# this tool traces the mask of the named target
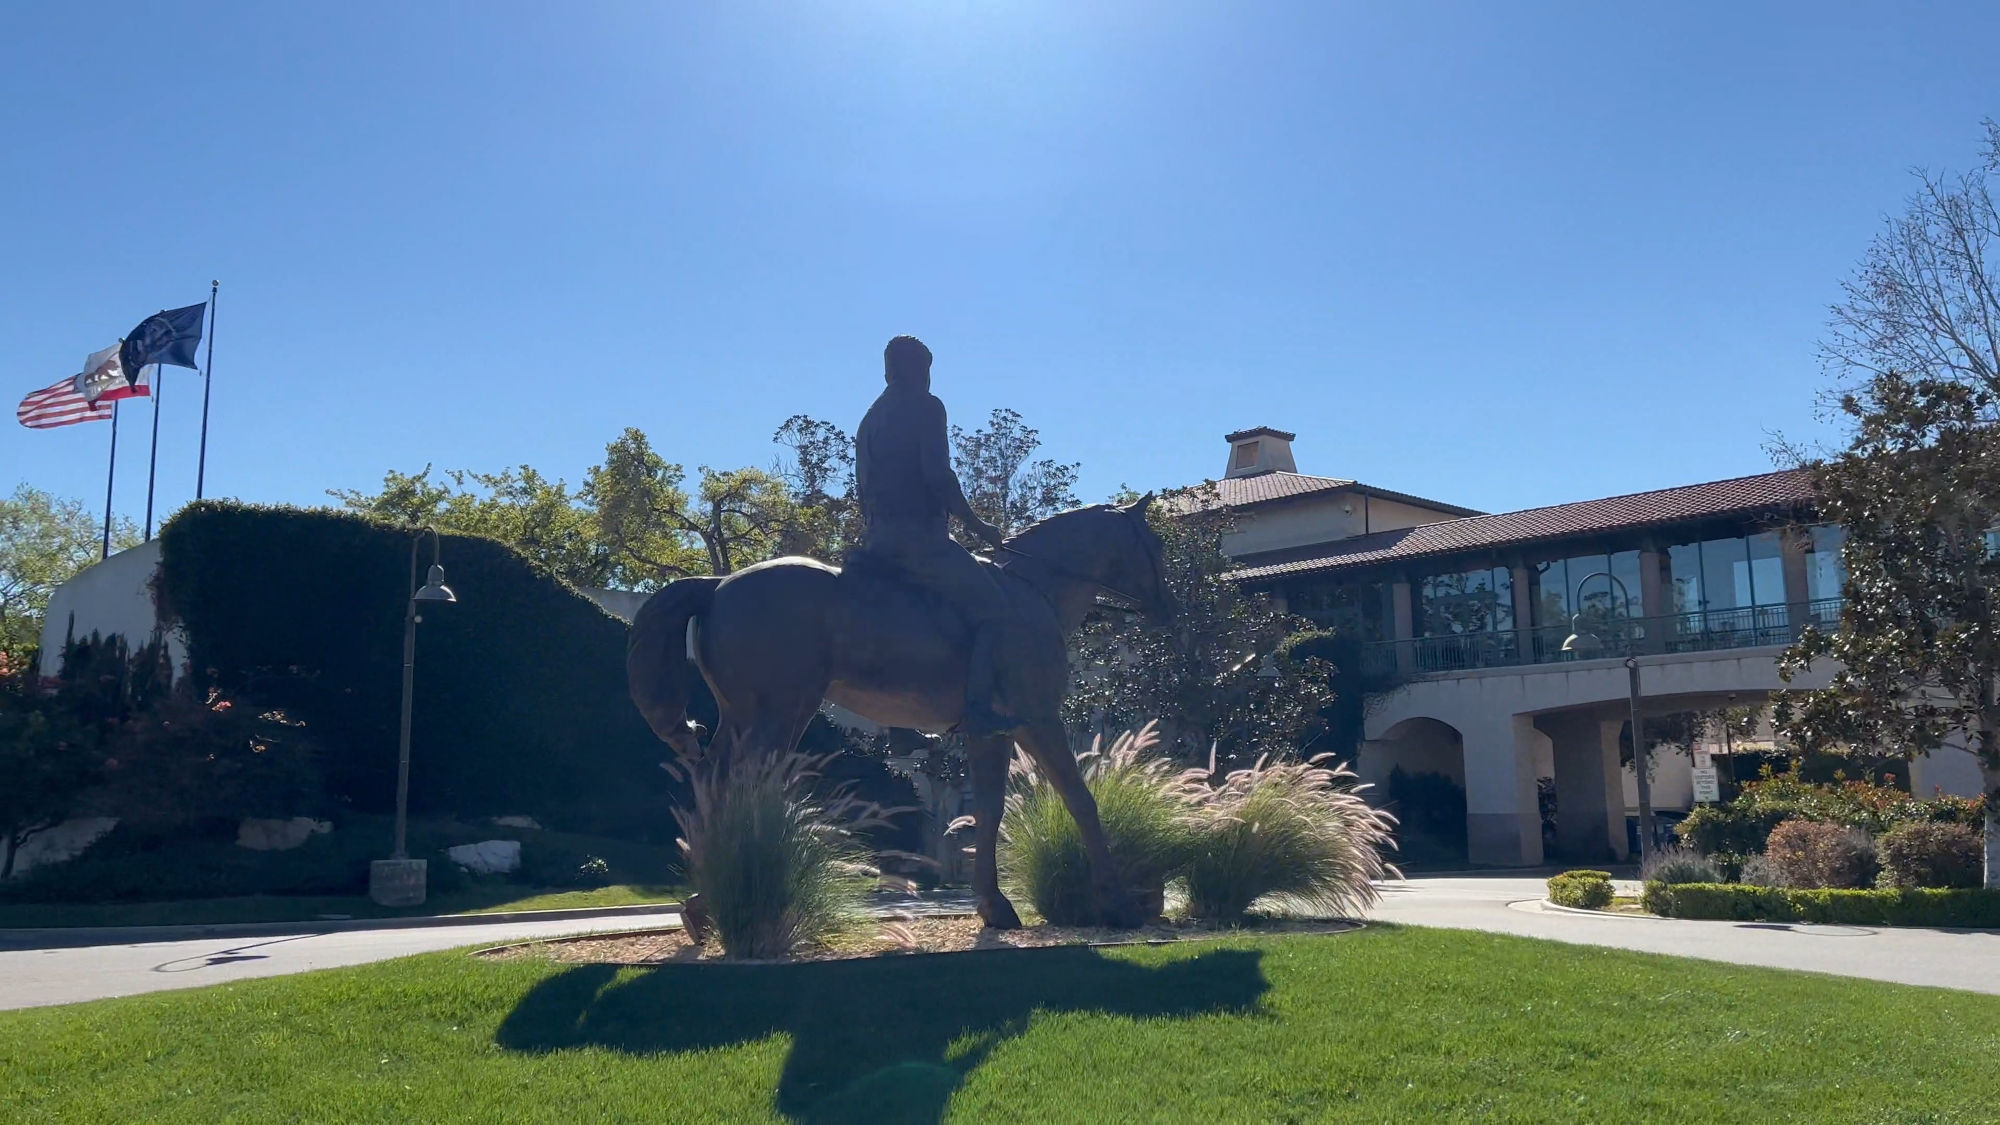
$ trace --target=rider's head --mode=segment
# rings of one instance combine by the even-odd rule
[[[929,390],[932,354],[922,341],[911,335],[900,335],[890,340],[885,350],[885,378],[890,385],[911,384],[924,391]]]

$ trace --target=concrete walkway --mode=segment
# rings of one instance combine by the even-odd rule
[[[2000,994],[2000,933],[1676,920],[1573,913],[1540,908],[1543,880],[1518,877],[1437,877],[1387,884],[1373,918],[1401,924],[1467,929],[1715,960]],[[616,917],[245,937],[141,941],[61,947],[0,949],[0,1009],[57,1004],[358,964],[435,950],[582,933],[677,925],[678,915],[664,912]],[[960,900],[927,904],[932,910],[964,903]]]
[[[1387,884],[1373,918],[1403,924],[1475,930],[1744,964],[2000,994],[2000,932],[1798,924],[1676,920],[1642,916],[1584,914],[1539,907],[1546,885],[1540,878],[1427,878]]]

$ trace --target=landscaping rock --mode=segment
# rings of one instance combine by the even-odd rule
[[[448,848],[446,854],[453,862],[475,874],[511,874],[521,867],[521,845],[519,841],[498,839]]]
[[[506,815],[491,818],[491,823],[496,826],[540,830],[541,826],[533,817],[524,815]]]
[[[256,851],[282,851],[297,848],[313,835],[332,832],[331,822],[306,817],[286,818],[247,818],[239,824],[237,846]]]

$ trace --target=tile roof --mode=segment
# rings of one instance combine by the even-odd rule
[[[1734,479],[1511,512],[1455,519],[1342,540],[1294,552],[1289,559],[1268,555],[1231,574],[1240,582],[1334,571],[1369,565],[1707,518],[1794,507],[1810,503],[1813,497],[1809,474],[1803,470],[1784,470]]]
[[[1284,471],[1265,471],[1260,473],[1206,482],[1214,487],[1221,507],[1239,508],[1316,493],[1350,490],[1376,497],[1466,516],[1483,514],[1475,510],[1360,483],[1351,479],[1323,477]],[[1183,508],[1194,507],[1196,498],[1190,492],[1180,492],[1178,501]]]
[[[1230,508],[1323,491],[1331,491],[1353,486],[1356,482],[1352,480],[1308,475],[1283,471],[1270,471],[1257,474],[1224,479],[1214,482],[1221,503]]]

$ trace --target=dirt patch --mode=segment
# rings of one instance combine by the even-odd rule
[[[871,924],[825,944],[801,948],[788,961],[819,961],[930,953],[950,953],[1076,945],[1158,944],[1244,934],[1337,933],[1359,928],[1360,923],[1342,920],[1261,920],[1250,926],[1231,927],[1202,923],[1163,922],[1135,930],[1035,925],[1007,931],[987,930],[975,916],[939,916],[914,919],[893,919]],[[751,963],[725,960],[719,943],[712,938],[700,948],[679,928],[615,933],[523,943],[479,951],[478,956],[496,959],[539,958],[566,964],[654,965],[674,963]]]

